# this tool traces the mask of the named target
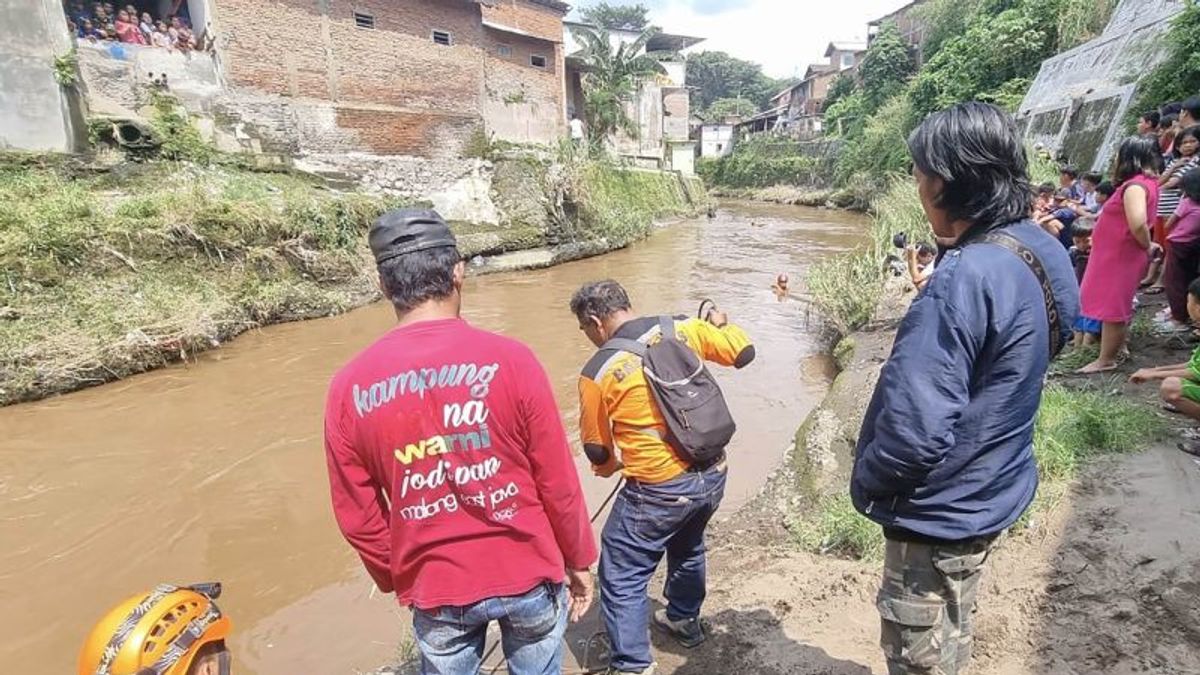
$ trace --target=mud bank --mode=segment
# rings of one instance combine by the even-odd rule
[[[699,181],[672,173],[623,169],[606,163],[577,160],[564,165],[545,158],[516,156],[483,164],[451,190],[426,201],[378,184],[334,185],[315,175],[251,170],[234,162],[205,165],[170,162],[133,163],[96,167],[72,158],[0,156],[0,267],[0,406],[93,386],[190,358],[255,327],[338,314],[377,300],[380,296],[364,236],[371,221],[383,210],[401,205],[444,203],[451,214],[480,214],[478,220],[450,220],[474,274],[543,267],[619,249],[648,235],[657,221],[703,213],[710,201]]]
[[[1041,487],[1056,496],[1036,514],[1030,525],[1006,535],[985,575],[977,612],[974,672],[990,675],[1073,675],[1142,672],[1169,675],[1200,672],[1200,471],[1200,462],[1164,443],[1123,457],[1092,458],[1073,481]],[[894,327],[912,293],[896,283],[873,321],[863,330],[841,338],[835,351],[842,369],[826,397],[804,422],[785,463],[755,500],[714,530],[706,609],[710,642],[689,653],[658,635],[654,636],[662,673],[685,674],[754,672],[772,675],[864,675],[887,672],[878,643],[878,614],[874,605],[880,563],[819,556],[800,550],[792,526],[798,518],[811,517],[822,495],[845,490],[852,451],[864,410],[894,338]],[[1181,359],[1179,343],[1146,337],[1137,365]],[[1121,394],[1150,407],[1154,392],[1124,384],[1122,378],[1101,386],[1110,395]],[[1097,386],[1062,377],[1051,380],[1066,386]]]

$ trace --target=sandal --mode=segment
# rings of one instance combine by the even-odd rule
[[[1160,286],[1153,286],[1148,288],[1143,291],[1145,295],[1157,295],[1163,293],[1164,288]]]

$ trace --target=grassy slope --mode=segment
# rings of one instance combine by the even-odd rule
[[[251,172],[231,167],[159,162],[121,166],[107,173],[94,173],[60,159],[47,164],[28,158],[0,158],[0,199],[0,405],[76,389],[143,371],[212,347],[249,328],[276,322],[335,314],[376,298],[377,288],[364,237],[371,221],[394,201],[355,193],[336,193],[299,176]],[[646,235],[655,218],[691,213],[704,203],[703,187],[670,174],[625,171],[608,164],[583,163],[575,167],[564,197],[578,206],[559,233],[545,216],[548,186],[538,183],[530,194],[514,195],[528,212],[493,235],[505,250],[575,241],[600,240],[610,249]],[[473,255],[471,224],[454,223]]]

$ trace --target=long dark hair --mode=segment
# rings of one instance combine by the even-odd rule
[[[1113,171],[1113,182],[1118,186],[1124,182],[1148,171],[1160,171],[1162,164],[1161,150],[1156,139],[1152,136],[1135,136],[1127,137],[1120,145]]]
[[[1027,218],[1032,208],[1033,189],[1029,180],[1026,152],[1015,122],[1010,115],[994,105],[968,101],[929,116],[909,137],[908,146],[915,165],[924,174],[941,179],[944,183],[942,192],[936,197],[936,206],[946,210],[953,219],[970,222],[970,228],[959,241],[963,243],[995,227]]]

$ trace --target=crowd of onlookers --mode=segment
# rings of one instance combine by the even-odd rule
[[[1080,373],[1111,372],[1128,353],[1128,333],[1140,292],[1147,295],[1164,294],[1168,305],[1154,317],[1153,328],[1157,333],[1199,337],[1200,305],[1188,300],[1200,286],[1200,181],[1200,95],[1141,114],[1136,134],[1121,143],[1109,182],[1097,173],[1080,174],[1070,167],[1062,167],[1060,183],[1040,185],[1035,205],[1035,220],[1069,248],[1080,284],[1081,316],[1075,325],[1076,344],[1100,344],[1099,356]],[[1200,369],[1193,379],[1200,382]]]
[[[80,39],[94,41],[107,41],[188,51],[206,49],[204,37],[194,34],[184,6],[183,12],[157,18],[147,11],[139,11],[133,4],[118,9],[112,2],[94,3],[89,7],[83,2],[77,0],[66,7],[69,29]]]

